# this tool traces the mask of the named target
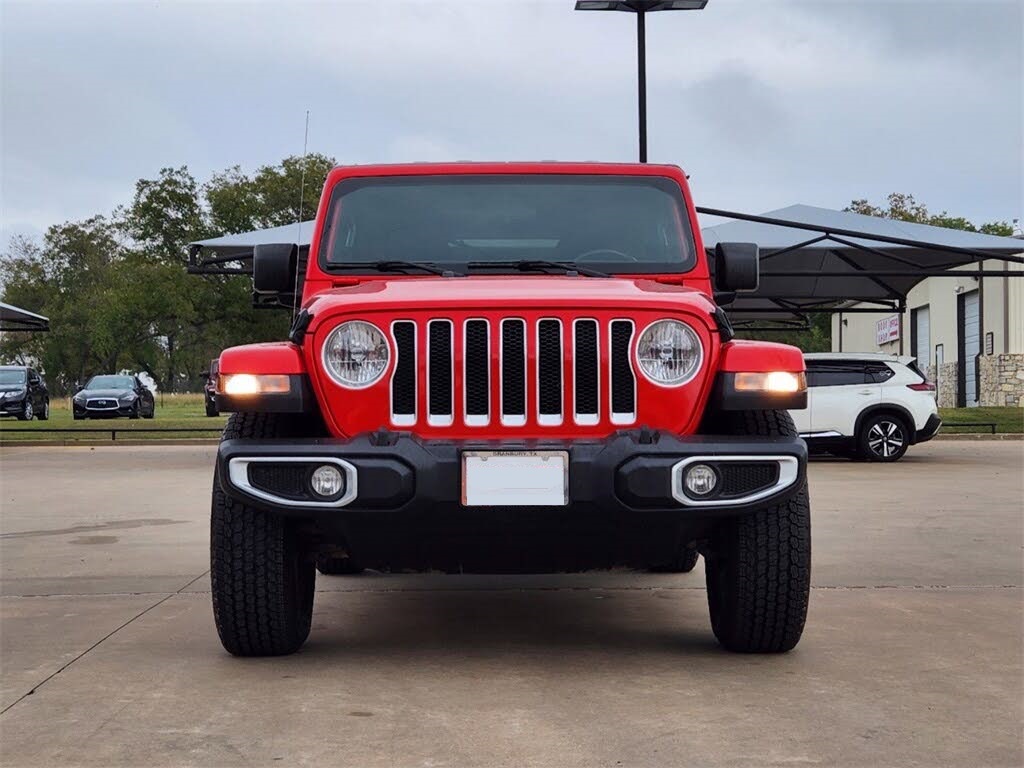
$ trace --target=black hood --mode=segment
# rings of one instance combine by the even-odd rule
[[[134,394],[134,390],[130,389],[83,389],[78,392],[76,396],[82,395],[88,398],[95,398],[116,399],[130,394]]]

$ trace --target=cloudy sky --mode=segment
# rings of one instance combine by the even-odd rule
[[[2,167],[0,239],[16,233],[38,236],[50,224],[108,211],[130,199],[135,179],[154,176],[161,167],[187,165],[199,179],[235,163],[249,170],[301,152],[305,110],[311,111],[310,149],[334,156],[342,163],[458,159],[632,160],[635,156],[635,40],[632,16],[609,13],[573,13],[571,0],[358,0],[314,3],[147,0],[120,2],[0,0]],[[889,191],[908,191],[931,206],[982,221],[1022,217],[1022,124],[1024,0],[711,0],[705,12],[659,13],[648,22],[650,160],[683,165],[701,204],[758,212],[796,203],[841,207],[857,196],[881,202]]]

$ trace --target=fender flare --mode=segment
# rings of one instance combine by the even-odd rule
[[[917,433],[915,421],[912,415],[905,407],[892,403],[880,403],[869,406],[858,414],[855,426],[853,438],[858,439],[865,419],[875,414],[889,412],[896,414],[902,419],[907,427],[908,433],[908,444],[911,445],[915,444],[917,440]]]

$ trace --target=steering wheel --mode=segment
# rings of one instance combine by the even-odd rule
[[[582,263],[597,261],[605,261],[609,259],[603,259],[599,260],[592,257],[602,254],[607,254],[616,257],[610,260],[614,261],[618,260],[637,263],[639,261],[633,256],[611,248],[600,248],[591,250],[585,252],[576,257],[575,262]]]

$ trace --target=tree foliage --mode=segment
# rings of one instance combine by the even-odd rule
[[[40,243],[15,237],[0,260],[4,301],[50,317],[51,332],[42,334],[9,333],[0,340],[1,359],[36,363],[46,374],[54,393],[64,393],[93,374],[123,370],[146,371],[163,390],[196,389],[211,359],[227,346],[283,338],[289,320],[283,313],[255,312],[251,305],[251,286],[247,280],[220,276],[189,276],[185,270],[188,243],[207,237],[284,224],[314,217],[321,190],[334,159],[321,155],[285,158],[279,165],[261,167],[251,176],[231,167],[200,185],[186,167],[162,169],[155,178],[138,180],[131,202],[109,215],[49,227]]]

